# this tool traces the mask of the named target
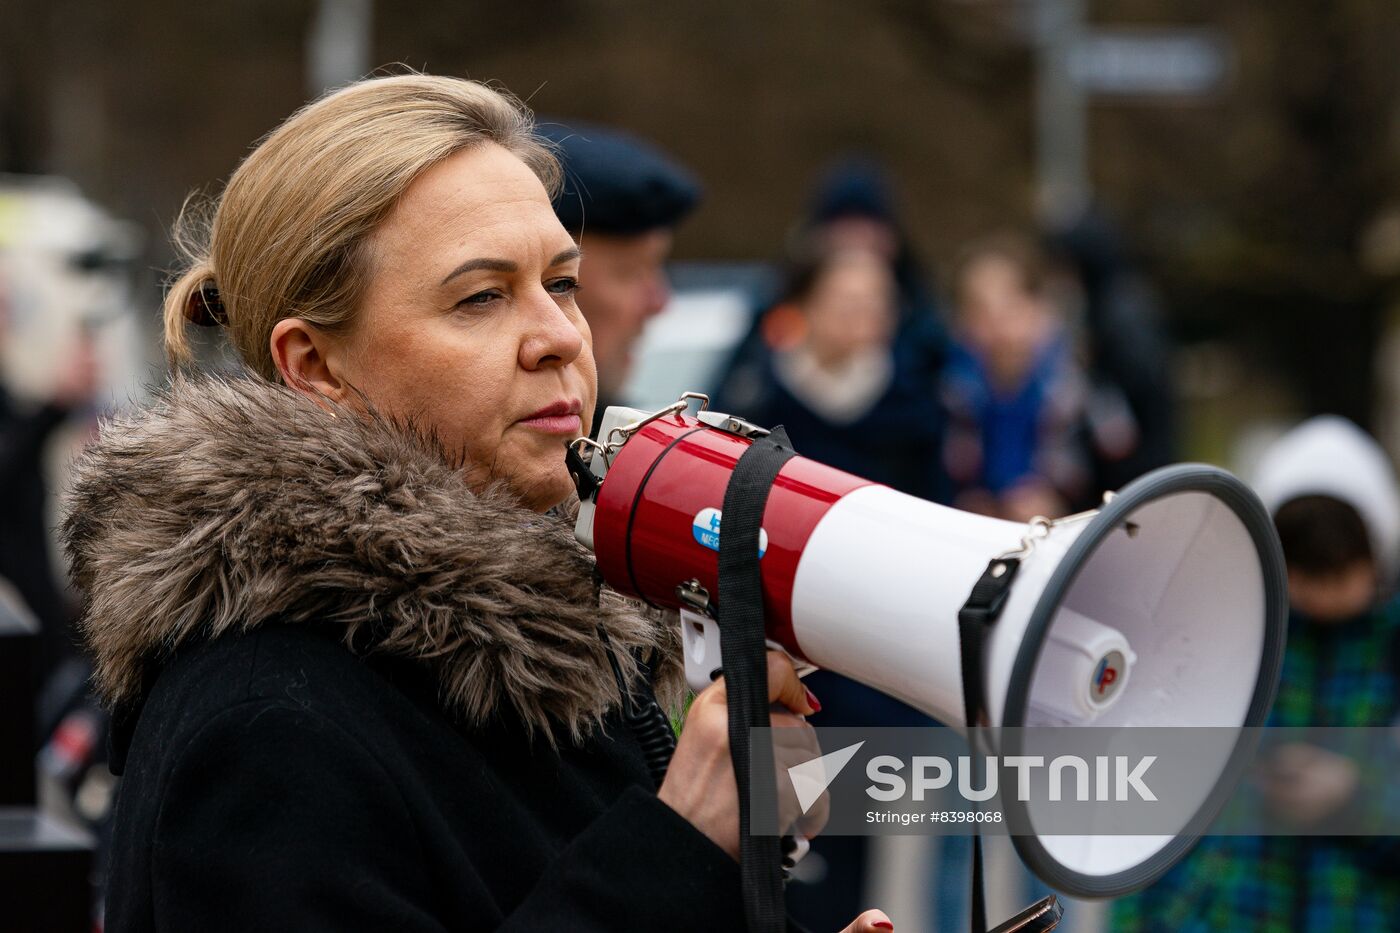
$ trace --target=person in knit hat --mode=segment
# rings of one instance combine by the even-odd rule
[[[1392,597],[1400,556],[1400,493],[1393,468],[1375,441],[1351,422],[1330,415],[1306,421],[1274,444],[1260,461],[1253,484],[1274,519],[1286,560],[1291,611],[1282,678],[1269,726],[1354,728],[1390,726],[1400,709],[1400,672],[1396,653],[1400,640],[1400,605]],[[1400,878],[1394,870],[1399,853],[1394,837],[1368,836],[1207,836],[1196,851],[1150,889],[1115,903],[1113,929],[1119,933],[1155,930],[1317,933],[1324,931],[1395,929],[1400,920]],[[1359,766],[1354,759],[1308,743],[1289,742],[1263,757],[1256,779],[1271,810],[1304,831],[1344,811],[1358,794]]]

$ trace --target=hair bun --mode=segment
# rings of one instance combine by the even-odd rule
[[[217,287],[211,281],[207,281],[191,293],[184,315],[191,323],[205,327],[223,326],[227,324],[227,316]]]

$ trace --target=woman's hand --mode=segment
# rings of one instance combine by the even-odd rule
[[[889,920],[888,916],[881,911],[873,908],[862,913],[847,927],[843,929],[840,933],[888,933],[894,929],[893,923]]]
[[[677,747],[657,797],[676,811],[734,858],[739,858],[738,792],[730,756],[725,682],[722,677],[696,696],[689,710]],[[780,651],[767,652],[768,702],[791,712],[774,711],[771,716],[772,727],[804,730],[805,742],[781,742],[786,749],[801,744],[811,751],[799,760],[820,755],[813,731],[801,717],[818,711],[820,705],[799,680],[789,658]],[[788,806],[780,783],[780,813],[786,815],[797,805]],[[780,771],[786,762],[779,762]]]

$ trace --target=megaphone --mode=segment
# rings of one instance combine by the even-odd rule
[[[958,617],[973,587],[999,558],[1015,558],[1019,568],[980,656],[987,725],[1010,727],[1049,725],[1250,727],[1262,725],[1274,698],[1282,661],[1287,603],[1283,556],[1268,513],[1246,485],[1219,468],[1188,463],[1155,471],[1125,487],[1093,512],[1024,525],[943,507],[798,456],[782,465],[763,509],[758,554],[768,639],[801,664],[834,671],[907,703],[949,726],[965,727]],[[607,408],[588,465],[598,489],[581,506],[575,535],[594,551],[601,576],[616,590],[660,607],[681,610],[688,679],[699,690],[720,665],[718,632],[703,608],[716,596],[723,498],[737,461],[765,429],[707,409],[705,397],[691,393],[659,412]],[[1149,885],[1190,849],[1189,835],[1093,837],[1031,834],[1012,837],[1026,865],[1053,887],[1078,897],[1115,897]],[[1237,748],[1205,753],[1199,767],[1217,778],[1206,782],[1199,809],[1219,808],[1245,764]],[[698,416],[687,413],[691,398],[702,400]]]

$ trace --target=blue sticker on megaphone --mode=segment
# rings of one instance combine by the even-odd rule
[[[719,509],[711,507],[702,510],[694,516],[692,527],[692,532],[696,542],[717,552],[719,548],[722,514]],[[758,555],[760,559],[765,555],[768,544],[768,537],[766,531],[760,527]]]

